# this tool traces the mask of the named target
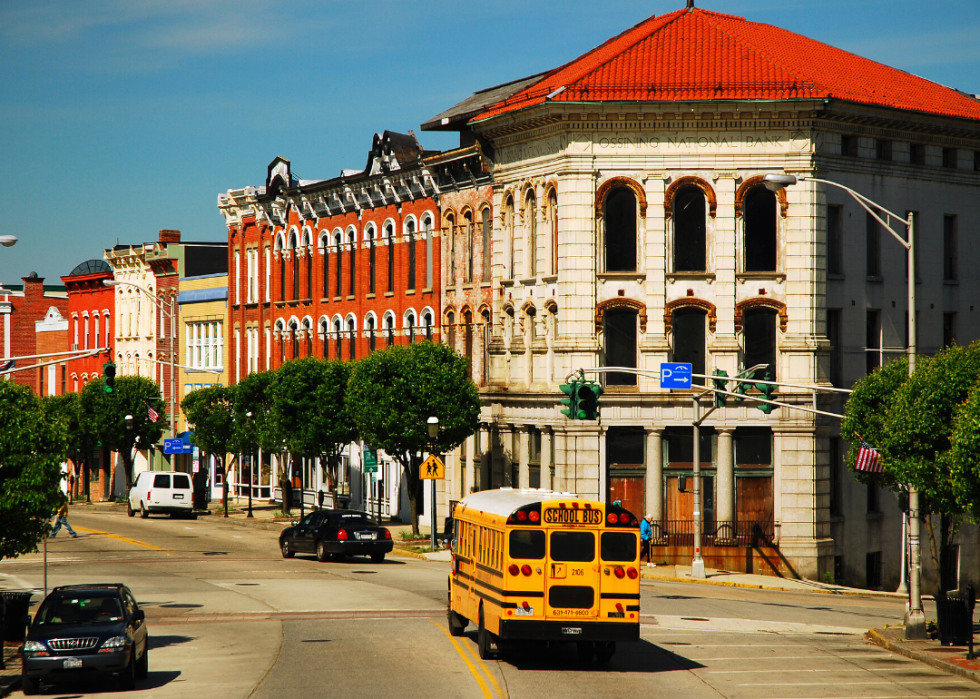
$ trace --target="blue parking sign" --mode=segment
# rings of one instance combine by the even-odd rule
[[[692,379],[693,365],[690,363],[661,363],[660,368],[660,386],[664,389],[691,389],[692,385]]]

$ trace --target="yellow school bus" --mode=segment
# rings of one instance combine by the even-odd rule
[[[595,657],[604,662],[613,657],[616,642],[639,640],[640,563],[639,558],[639,522],[633,514],[618,506],[581,499],[572,494],[535,489],[504,488],[474,493],[461,500],[455,508],[449,593],[448,623],[451,635],[461,636],[469,623],[476,623],[480,658],[489,658],[508,641],[576,641],[580,657],[586,661]]]

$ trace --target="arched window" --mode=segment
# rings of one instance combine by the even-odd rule
[[[342,351],[343,331],[342,322],[339,317],[334,320],[335,350],[335,358],[342,361],[343,357]]]
[[[349,258],[349,295],[353,296],[356,292],[356,252],[357,248],[355,231],[352,230],[348,232]]]
[[[100,318],[98,313],[95,313],[93,317],[93,347],[98,349],[99,345],[100,335],[99,329],[100,331],[99,324]]]
[[[699,187],[690,186],[679,189],[673,203],[673,222],[674,272],[701,272],[706,270],[706,216],[705,197],[703,192]]]
[[[394,292],[395,256],[394,241],[395,243],[394,228],[393,223],[388,223],[386,226],[385,236],[388,247],[388,271],[387,290],[390,294]]]
[[[406,316],[406,328],[409,340],[409,343],[415,343],[415,338],[416,324],[414,312],[409,312]]]
[[[280,278],[279,299],[281,301],[286,301],[286,250],[280,246],[279,251],[279,259],[280,265],[279,274]]]
[[[483,327],[482,360],[481,385],[486,385],[489,373],[489,344],[492,331],[492,326],[490,313],[489,309],[484,309],[481,314]]]
[[[447,343],[449,347],[455,351],[455,343],[456,339],[455,330],[455,318],[454,314],[451,310],[446,316],[446,327],[448,332],[447,337]]]
[[[394,317],[389,313],[385,318],[385,326],[386,342],[389,347],[394,344]]]
[[[706,312],[699,308],[680,308],[673,312],[671,325],[673,345],[672,350],[672,362],[691,363],[694,374],[705,374],[705,328]],[[693,382],[702,386],[705,380],[695,378]]]
[[[343,238],[342,233],[338,231],[334,236],[335,250],[336,254],[335,277],[335,295],[340,298],[343,294],[343,266],[342,262],[343,244]]]
[[[431,289],[433,284],[433,267],[434,261],[433,250],[434,242],[432,217],[426,215],[422,221],[423,234],[426,241],[426,277],[425,288]]]
[[[772,380],[776,380],[776,337],[777,311],[769,308],[756,308],[745,310],[743,318],[743,365],[745,369],[764,364],[765,368],[756,371],[752,378],[763,379],[767,372]]]
[[[89,349],[90,330],[89,325],[89,317],[86,315],[84,318],[84,340],[83,349]]]
[[[549,274],[554,275],[558,273],[558,220],[557,197],[555,190],[553,188],[548,195],[548,220],[550,228],[550,267]]]
[[[464,337],[464,355],[468,358],[472,359],[473,341],[473,320],[472,313],[468,310],[463,313]]]
[[[73,392],[78,393],[79,387],[78,377],[73,375],[72,380],[73,388]]]
[[[447,214],[446,219],[447,243],[449,260],[447,285],[451,286],[455,286],[456,256],[456,243],[455,216],[452,214]]]
[[[300,270],[299,251],[297,238],[295,232],[290,237],[290,247],[292,250],[293,259],[292,272],[293,276],[292,295],[293,300],[299,300],[300,280]]]
[[[503,263],[503,275],[505,279],[513,279],[514,275],[514,237],[515,239],[514,230],[515,220],[513,199],[509,194],[504,201],[502,212],[502,217],[504,240],[504,251],[505,255]]]
[[[406,223],[406,228],[408,248],[408,269],[407,290],[414,290],[416,287],[416,259],[415,220],[410,218]]]
[[[616,187],[608,194],[603,207],[603,217],[605,225],[605,268],[607,272],[635,272],[637,265],[637,205],[635,193],[629,187]]]
[[[320,320],[320,329],[319,333],[322,341],[322,356],[324,359],[328,358],[329,349],[328,345],[329,327],[327,320],[324,318]]]
[[[329,261],[329,237],[326,233],[320,237],[322,256],[322,295],[324,299],[330,297],[329,288],[329,272],[330,268]]]
[[[349,341],[348,354],[348,361],[354,361],[356,357],[356,327],[354,318],[352,317],[347,319],[347,328]]]
[[[307,257],[306,274],[306,298],[313,299],[314,257],[312,244],[308,244],[305,248]]]
[[[743,212],[745,239],[745,272],[771,272],[777,270],[777,199],[775,194],[764,187],[758,186],[749,191],[744,200]]]
[[[105,344],[104,346],[108,348],[111,347],[111,332],[110,313],[103,313],[105,328]]]
[[[525,202],[525,216],[527,232],[526,245],[525,263],[523,272],[525,277],[534,278],[537,273],[537,229],[536,198],[533,192],[529,192]]]
[[[634,309],[610,309],[603,314],[603,325],[605,366],[614,366],[636,368],[637,364],[637,337],[638,313]],[[606,374],[607,385],[624,385],[635,386],[637,382],[635,374],[622,372],[611,372]]]
[[[290,332],[292,343],[292,359],[296,359],[299,355],[299,328],[296,322],[292,322],[290,325]]]
[[[366,321],[370,352],[374,352],[376,348],[376,327],[375,318],[373,315],[368,317]]]
[[[376,250],[375,229],[370,226],[365,232],[369,253],[369,294],[376,294]]]
[[[491,214],[489,207],[484,207],[481,212],[482,245],[481,254],[481,282],[485,282],[490,280],[492,275],[491,227],[492,223]]]
[[[473,280],[473,274],[475,246],[475,229],[473,219],[473,215],[471,211],[467,211],[464,215],[465,227],[466,245],[465,256],[466,254],[465,269],[465,281],[470,284]]]
[[[424,311],[422,318],[422,322],[424,329],[425,335],[427,340],[431,341],[433,337],[432,314],[428,311]]]

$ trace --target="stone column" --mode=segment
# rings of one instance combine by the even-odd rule
[[[718,527],[718,538],[724,540],[732,540],[735,535],[735,523],[737,519],[735,505],[735,471],[733,441],[733,428],[718,427],[717,432],[717,473],[715,481],[715,515]]]
[[[500,483],[504,487],[513,487],[512,466],[513,460],[515,456],[513,452],[513,429],[511,425],[504,423],[498,426],[498,438],[501,448],[501,457],[500,461],[501,475]]]
[[[476,445],[479,465],[479,469],[473,487],[477,490],[486,489],[490,482],[490,474],[492,466],[492,449],[490,439],[490,426],[485,423],[481,425],[479,432],[479,440]]]
[[[553,486],[551,475],[551,454],[552,434],[549,428],[542,428],[541,435],[540,481],[540,488],[547,490],[551,490]]]
[[[519,476],[518,483],[520,488],[529,488],[529,434],[526,426],[522,425],[518,427],[519,453]]]
[[[654,525],[664,521],[663,438],[663,430],[659,428],[647,429],[647,452],[646,459],[645,492],[646,510],[643,514],[637,513],[640,517],[651,513]]]
[[[478,449],[477,444],[478,434],[473,434],[464,442],[465,456],[465,472],[460,480],[460,499],[466,496],[472,489],[474,482],[474,469],[475,455]]]

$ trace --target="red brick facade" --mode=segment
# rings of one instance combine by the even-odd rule
[[[14,293],[0,296],[0,301],[11,304],[9,313],[3,314],[4,357],[23,357],[37,354],[67,350],[67,337],[47,337],[52,333],[42,333],[40,344],[36,323],[44,320],[50,308],[55,307],[61,316],[68,317],[68,300],[65,294],[50,288],[46,291],[43,278],[33,273],[23,279],[23,290],[10,289]],[[43,379],[48,382],[47,366],[25,371],[18,371],[9,375],[15,383],[28,386],[37,394],[41,393],[42,372],[46,372]],[[35,365],[50,360],[42,359],[17,360],[17,368]],[[61,367],[56,367],[56,391],[60,393]],[[8,350],[5,343],[9,332],[10,341]]]
[[[115,319],[114,289],[103,284],[104,279],[112,279],[112,270],[103,260],[93,260],[78,266],[70,275],[62,277],[68,292],[69,343],[73,350],[108,348],[108,352],[99,355],[73,360],[68,363],[67,392],[80,392],[88,382],[102,374],[104,364],[112,358],[115,333],[113,324]]]

